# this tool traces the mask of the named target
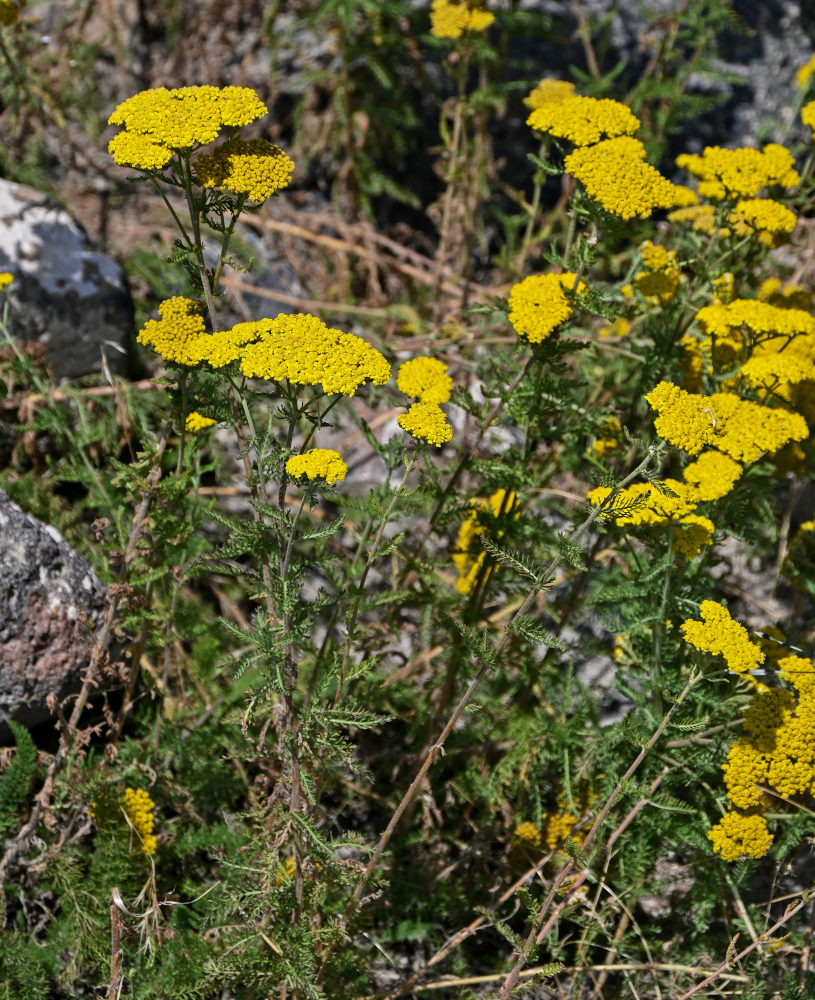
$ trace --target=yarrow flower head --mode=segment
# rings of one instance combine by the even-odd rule
[[[714,601],[706,600],[700,603],[701,622],[691,619],[687,620],[680,626],[686,641],[700,651],[706,651],[716,655],[723,655],[730,671],[741,674],[745,674],[761,666],[765,657],[760,647],[750,641],[747,630],[732,618],[726,608]]]
[[[494,14],[487,9],[483,0],[433,0],[431,7],[431,32],[436,38],[457,40],[466,32],[484,32],[494,22]]]
[[[759,815],[745,815],[732,811],[725,814],[720,822],[709,831],[708,836],[714,848],[725,861],[733,862],[742,858],[761,858],[766,854],[772,844],[773,837],[769,832],[765,818]]]
[[[237,128],[263,117],[268,111],[252,88],[236,87],[193,86],[169,90],[163,87],[140,92],[118,105],[109,119],[109,123],[122,126],[126,130],[112,139],[108,148],[116,163],[147,170],[160,169],[170,161],[173,152],[210,144],[218,138],[222,128]]]
[[[485,560],[485,551],[478,545],[477,536],[483,532],[486,526],[482,516],[488,510],[494,518],[511,513],[517,517],[519,513],[515,493],[502,488],[494,492],[487,500],[480,498],[471,501],[469,517],[460,525],[453,556],[453,562],[458,571],[457,590],[462,595],[470,594],[479,580]],[[499,531],[498,538],[503,533]]]
[[[308,385],[321,385],[325,393],[352,396],[366,380],[382,386],[390,377],[390,366],[382,354],[360,337],[329,328],[319,319],[309,314],[281,315],[277,317],[239,325],[247,335],[253,331],[258,340],[242,348],[240,362],[241,370],[246,377]]]
[[[532,275],[513,286],[508,297],[510,322],[517,332],[533,343],[540,343],[573,314],[573,304],[565,293],[566,289],[580,295],[588,291],[586,284],[581,281],[574,287],[577,276],[572,271],[559,274]]]
[[[310,480],[319,479],[325,480],[328,485],[344,480],[347,474],[347,466],[335,450],[316,448],[304,453],[290,457],[285,464],[286,472],[292,477],[297,478],[305,476]]]
[[[160,320],[148,320],[136,339],[139,343],[150,346],[167,361],[188,365],[192,363],[187,352],[188,345],[205,333],[205,326],[199,305],[195,301],[181,297],[174,297],[162,302],[159,307]]]
[[[813,138],[815,138],[815,101],[811,101],[804,105],[801,111],[801,118],[803,123],[809,127],[812,131]]]
[[[9,26],[15,24],[19,19],[21,8],[26,6],[26,0],[0,0],[0,25],[5,26]]]
[[[601,140],[636,133],[641,123],[626,105],[611,99],[599,99],[577,95],[563,97],[560,101],[547,100],[535,107],[526,123],[535,130],[568,140],[577,146],[588,146]]]
[[[728,221],[733,227],[737,235],[741,235],[738,227],[743,226],[760,234],[765,233],[775,235],[792,233],[797,222],[795,214],[779,202],[768,198],[739,199],[734,209],[728,216]]]
[[[0,291],[4,290],[13,282],[14,278],[13,274],[6,272],[2,272],[4,273],[0,273]]]
[[[447,366],[438,359],[419,357],[404,362],[400,367],[397,379],[398,390],[422,402],[440,404],[449,401],[453,384],[451,378],[447,373]]]
[[[400,427],[418,440],[424,440],[438,447],[452,439],[452,429],[447,420],[444,412],[438,404],[420,401],[412,404],[407,413],[399,416],[396,421]]]
[[[801,90],[805,90],[815,70],[815,53],[802,65],[798,69],[795,75],[796,85]]]
[[[736,197],[745,198],[755,198],[763,188],[778,186],[787,189],[794,188],[800,182],[800,177],[795,169],[792,154],[784,147],[777,144],[769,144],[761,151],[747,147],[728,149],[716,146],[706,147],[701,155],[683,154],[676,158],[677,165],[699,178],[699,194],[706,198],[717,200]]]
[[[582,183],[590,197],[601,204],[605,210],[624,219],[649,217],[656,208],[670,208],[677,204],[678,197],[673,184],[645,161],[645,147],[638,139],[624,135],[588,146],[579,148],[566,157],[564,164],[566,171]]]
[[[294,162],[278,147],[266,139],[247,140],[233,139],[222,144],[211,153],[200,156],[192,167],[199,182],[203,187],[224,189],[236,194],[245,194],[253,201],[260,203],[287,186],[294,170]]]
[[[634,279],[634,288],[653,305],[666,304],[678,295],[682,278],[675,251],[653,244],[649,239],[639,245],[639,252],[644,264],[648,270],[637,274]]]
[[[185,429],[190,432],[196,433],[215,425],[216,420],[204,416],[197,411],[192,411],[187,417],[185,423]]]
[[[111,789],[106,789],[98,800],[94,801],[89,808],[89,814],[97,825],[121,825],[124,821],[138,839],[138,847],[144,855],[153,855],[157,847],[157,838],[154,833],[155,815],[155,804],[147,791],[126,787],[123,793],[118,793]]]
[[[551,102],[557,102],[575,96],[575,85],[568,81],[551,78],[543,78],[538,84],[524,99],[524,103],[529,109],[534,109]]]

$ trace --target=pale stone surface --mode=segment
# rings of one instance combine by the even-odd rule
[[[14,281],[8,290],[12,334],[20,340],[38,341],[46,345],[46,359],[59,379],[71,378],[102,370],[102,353],[111,372],[125,374],[128,368],[128,349],[134,325],[133,306],[124,271],[116,262],[94,249],[81,225],[64,209],[46,195],[31,188],[0,180],[0,271],[14,274]]]
[[[13,719],[28,727],[39,724],[51,716],[46,700],[53,695],[60,699],[79,689],[90,659],[94,633],[101,623],[106,607],[106,589],[85,560],[63,540],[56,530],[26,513],[0,490],[0,739],[8,737],[8,720]]]

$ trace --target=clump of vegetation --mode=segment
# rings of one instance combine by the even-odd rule
[[[470,267],[491,179],[488,134],[503,12],[476,0],[433,0],[425,29],[455,75],[456,98],[442,110],[437,255],[409,309],[411,339],[382,335],[379,311],[360,309],[353,331],[305,311],[225,323],[223,290],[240,224],[261,208],[272,215],[298,167],[282,146],[248,132],[268,111],[249,86],[147,88],[114,107],[108,154],[159,197],[175,230],[168,257],[187,288],[165,297],[136,337],[153,378],[54,386],[41,362],[8,334],[10,301],[4,301],[1,408],[16,415],[21,443],[0,473],[0,484],[28,509],[60,528],[110,586],[82,690],[63,704],[57,737],[39,762],[33,736],[16,723],[0,782],[4,930],[0,934],[0,997],[296,998],[517,995],[533,987],[555,996],[811,996],[807,859],[815,783],[815,663],[810,656],[815,522],[794,518],[814,471],[815,325],[811,290],[790,280],[777,248],[793,253],[813,197],[811,146],[711,147],[668,164],[651,158],[683,113],[683,89],[667,86],[677,37],[701,57],[722,16],[690,3],[627,103],[610,97],[613,79],[541,80],[525,95],[535,173],[495,255],[496,287],[479,288]],[[340,200],[370,206],[370,150],[352,141],[356,90],[347,61],[359,29],[349,5],[320,3],[315,11],[336,24],[344,68],[334,109],[356,154]],[[797,78],[803,123],[814,122],[810,60]],[[113,635],[121,652],[115,689],[98,691]],[[761,619],[774,594],[790,609],[782,623]],[[739,560],[761,566],[750,586],[731,569]],[[564,201],[547,204],[549,180],[563,181]],[[398,3],[379,12],[383,32]]]

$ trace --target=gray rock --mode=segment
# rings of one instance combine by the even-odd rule
[[[94,633],[101,623],[106,607],[106,589],[85,560],[63,540],[57,531],[27,514],[0,490],[0,738],[9,737],[8,720],[13,719],[29,727],[48,720],[52,713],[48,703],[55,697],[61,699],[78,690],[89,663]]]
[[[8,290],[12,334],[20,340],[38,341],[46,345],[46,359],[59,379],[71,378],[102,370],[102,354],[110,371],[124,375],[128,369],[128,349],[134,325],[133,304],[123,269],[114,261],[94,249],[81,225],[64,209],[42,192],[0,179],[0,270],[14,274],[15,280]]]

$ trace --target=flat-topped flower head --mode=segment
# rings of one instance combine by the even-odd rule
[[[321,479],[330,485],[336,482],[344,480],[347,474],[347,466],[336,450],[315,448],[302,454],[292,456],[287,460],[285,468],[287,473],[294,478],[306,477],[310,480]]]
[[[809,312],[813,311],[813,292],[793,282],[782,283],[781,279],[772,276],[761,283],[756,294],[758,299],[780,308],[794,308]]]
[[[0,274],[0,291],[4,290],[11,285],[14,280],[14,275],[5,271]]]
[[[795,76],[796,85],[801,90],[805,90],[815,70],[815,54],[813,54],[804,64],[797,69]]]
[[[431,34],[440,39],[458,40],[465,32],[479,33],[486,30],[494,21],[494,14],[488,10],[483,0],[433,0],[431,7]]]
[[[236,87],[193,86],[168,90],[164,87],[143,91],[120,103],[109,118],[109,123],[123,126],[125,131],[113,138],[108,148],[115,161],[121,165],[147,170],[158,169],[168,163],[174,151],[187,150],[214,142],[223,128],[237,128],[256,120],[268,113],[266,108],[252,88]]]
[[[696,318],[708,335],[744,340],[743,329],[747,328],[755,334],[763,336],[780,335],[791,337],[815,334],[815,318],[803,309],[781,307],[755,299],[735,299],[727,303],[719,303],[703,307],[696,313]]]
[[[652,304],[656,305],[668,303],[674,299],[680,290],[682,278],[675,251],[669,250],[646,239],[638,248],[643,262],[648,270],[637,274],[633,282],[634,288]]]
[[[688,223],[694,231],[711,236],[716,228],[716,210],[714,206],[709,204],[701,204],[678,208],[668,214],[668,220],[673,223]]]
[[[198,302],[182,297],[173,297],[162,302],[159,307],[160,320],[148,320],[136,339],[138,342],[151,347],[167,361],[187,365],[196,364],[189,356],[189,344],[205,334],[205,325]]]
[[[699,178],[699,194],[706,198],[717,200],[736,197],[743,198],[754,198],[765,188],[777,186],[787,189],[794,188],[800,182],[800,177],[795,169],[792,155],[785,147],[775,144],[769,144],[761,151],[747,147],[728,149],[716,146],[706,147],[701,155],[681,154],[676,160],[677,165]]]
[[[412,404],[407,413],[399,416],[397,420],[398,425],[417,440],[424,440],[438,447],[452,439],[452,430],[441,407],[437,404],[429,402],[417,402]]]
[[[812,132],[813,138],[815,138],[815,101],[811,101],[804,105],[801,111],[802,122],[810,128]]]
[[[734,210],[728,214],[728,221],[733,227],[735,232],[739,236],[739,227],[743,226],[758,233],[767,233],[775,235],[792,233],[797,222],[797,218],[793,212],[777,201],[767,198],[739,199]]]
[[[390,377],[390,366],[382,354],[360,337],[331,328],[316,317],[307,314],[281,315],[273,319],[265,319],[249,324],[239,324],[247,334],[253,330],[258,340],[242,348],[240,368],[246,377],[308,385],[321,385],[324,393],[353,396],[358,388],[367,381],[382,386]]]
[[[215,425],[216,421],[201,414],[197,411],[193,411],[186,417],[185,426],[186,430],[190,432],[196,433]]]
[[[578,295],[586,293],[588,287],[581,280],[575,289],[576,274],[571,271],[560,274],[531,275],[512,287],[508,298],[510,322],[520,336],[524,336],[532,343],[540,343],[573,314],[574,303],[565,295],[565,290],[573,290]]]
[[[711,445],[714,439],[715,419],[706,409],[705,397],[687,392],[669,381],[662,381],[644,397],[658,413],[655,423],[655,429],[658,435],[675,446],[684,450],[693,455],[699,454],[706,445]]]
[[[250,200],[260,203],[288,185],[294,169],[294,163],[282,149],[264,138],[251,140],[233,139],[222,144],[211,153],[200,156],[193,165],[194,172],[201,186],[226,190],[236,194],[246,194]]]
[[[752,386],[773,389],[783,386],[815,381],[815,337],[795,338],[787,349],[767,349],[756,351],[741,368],[741,373]]]
[[[551,78],[543,78],[533,90],[524,98],[523,102],[529,109],[534,109],[551,102],[559,102],[567,98],[576,96],[574,84],[568,81]]]
[[[732,618],[726,608],[714,601],[706,600],[700,603],[701,622],[691,619],[686,620],[681,626],[685,640],[696,649],[723,656],[730,671],[741,674],[745,674],[760,667],[766,657],[758,645],[750,641],[748,631]]]
[[[588,146],[602,140],[635,133],[640,128],[640,122],[626,105],[611,99],[599,99],[577,95],[563,97],[559,100],[547,100],[535,107],[527,120],[528,125],[537,131],[570,141],[577,146]]]
[[[701,502],[717,500],[730,493],[743,472],[742,465],[721,452],[712,450],[702,453],[699,458],[685,467],[683,474],[684,481],[691,488],[696,499]]]
[[[18,21],[22,7],[26,7],[26,0],[0,0],[0,25],[5,26],[10,26],[14,24]]]
[[[439,360],[434,358],[419,357],[404,362],[400,367],[397,379],[397,386],[401,392],[423,402],[439,404],[449,401],[453,384],[451,378],[447,373],[447,366]]]
[[[624,135],[574,150],[565,160],[565,170],[582,183],[590,197],[599,202],[606,211],[623,219],[648,218],[656,208],[670,208],[678,204],[675,186],[645,161],[645,147],[638,139]]]
[[[725,861],[732,862],[745,858],[757,859],[765,856],[772,845],[773,838],[768,829],[766,821],[762,815],[746,815],[732,811],[725,814],[720,822],[708,832],[708,837],[712,842],[714,850],[720,854]]]

